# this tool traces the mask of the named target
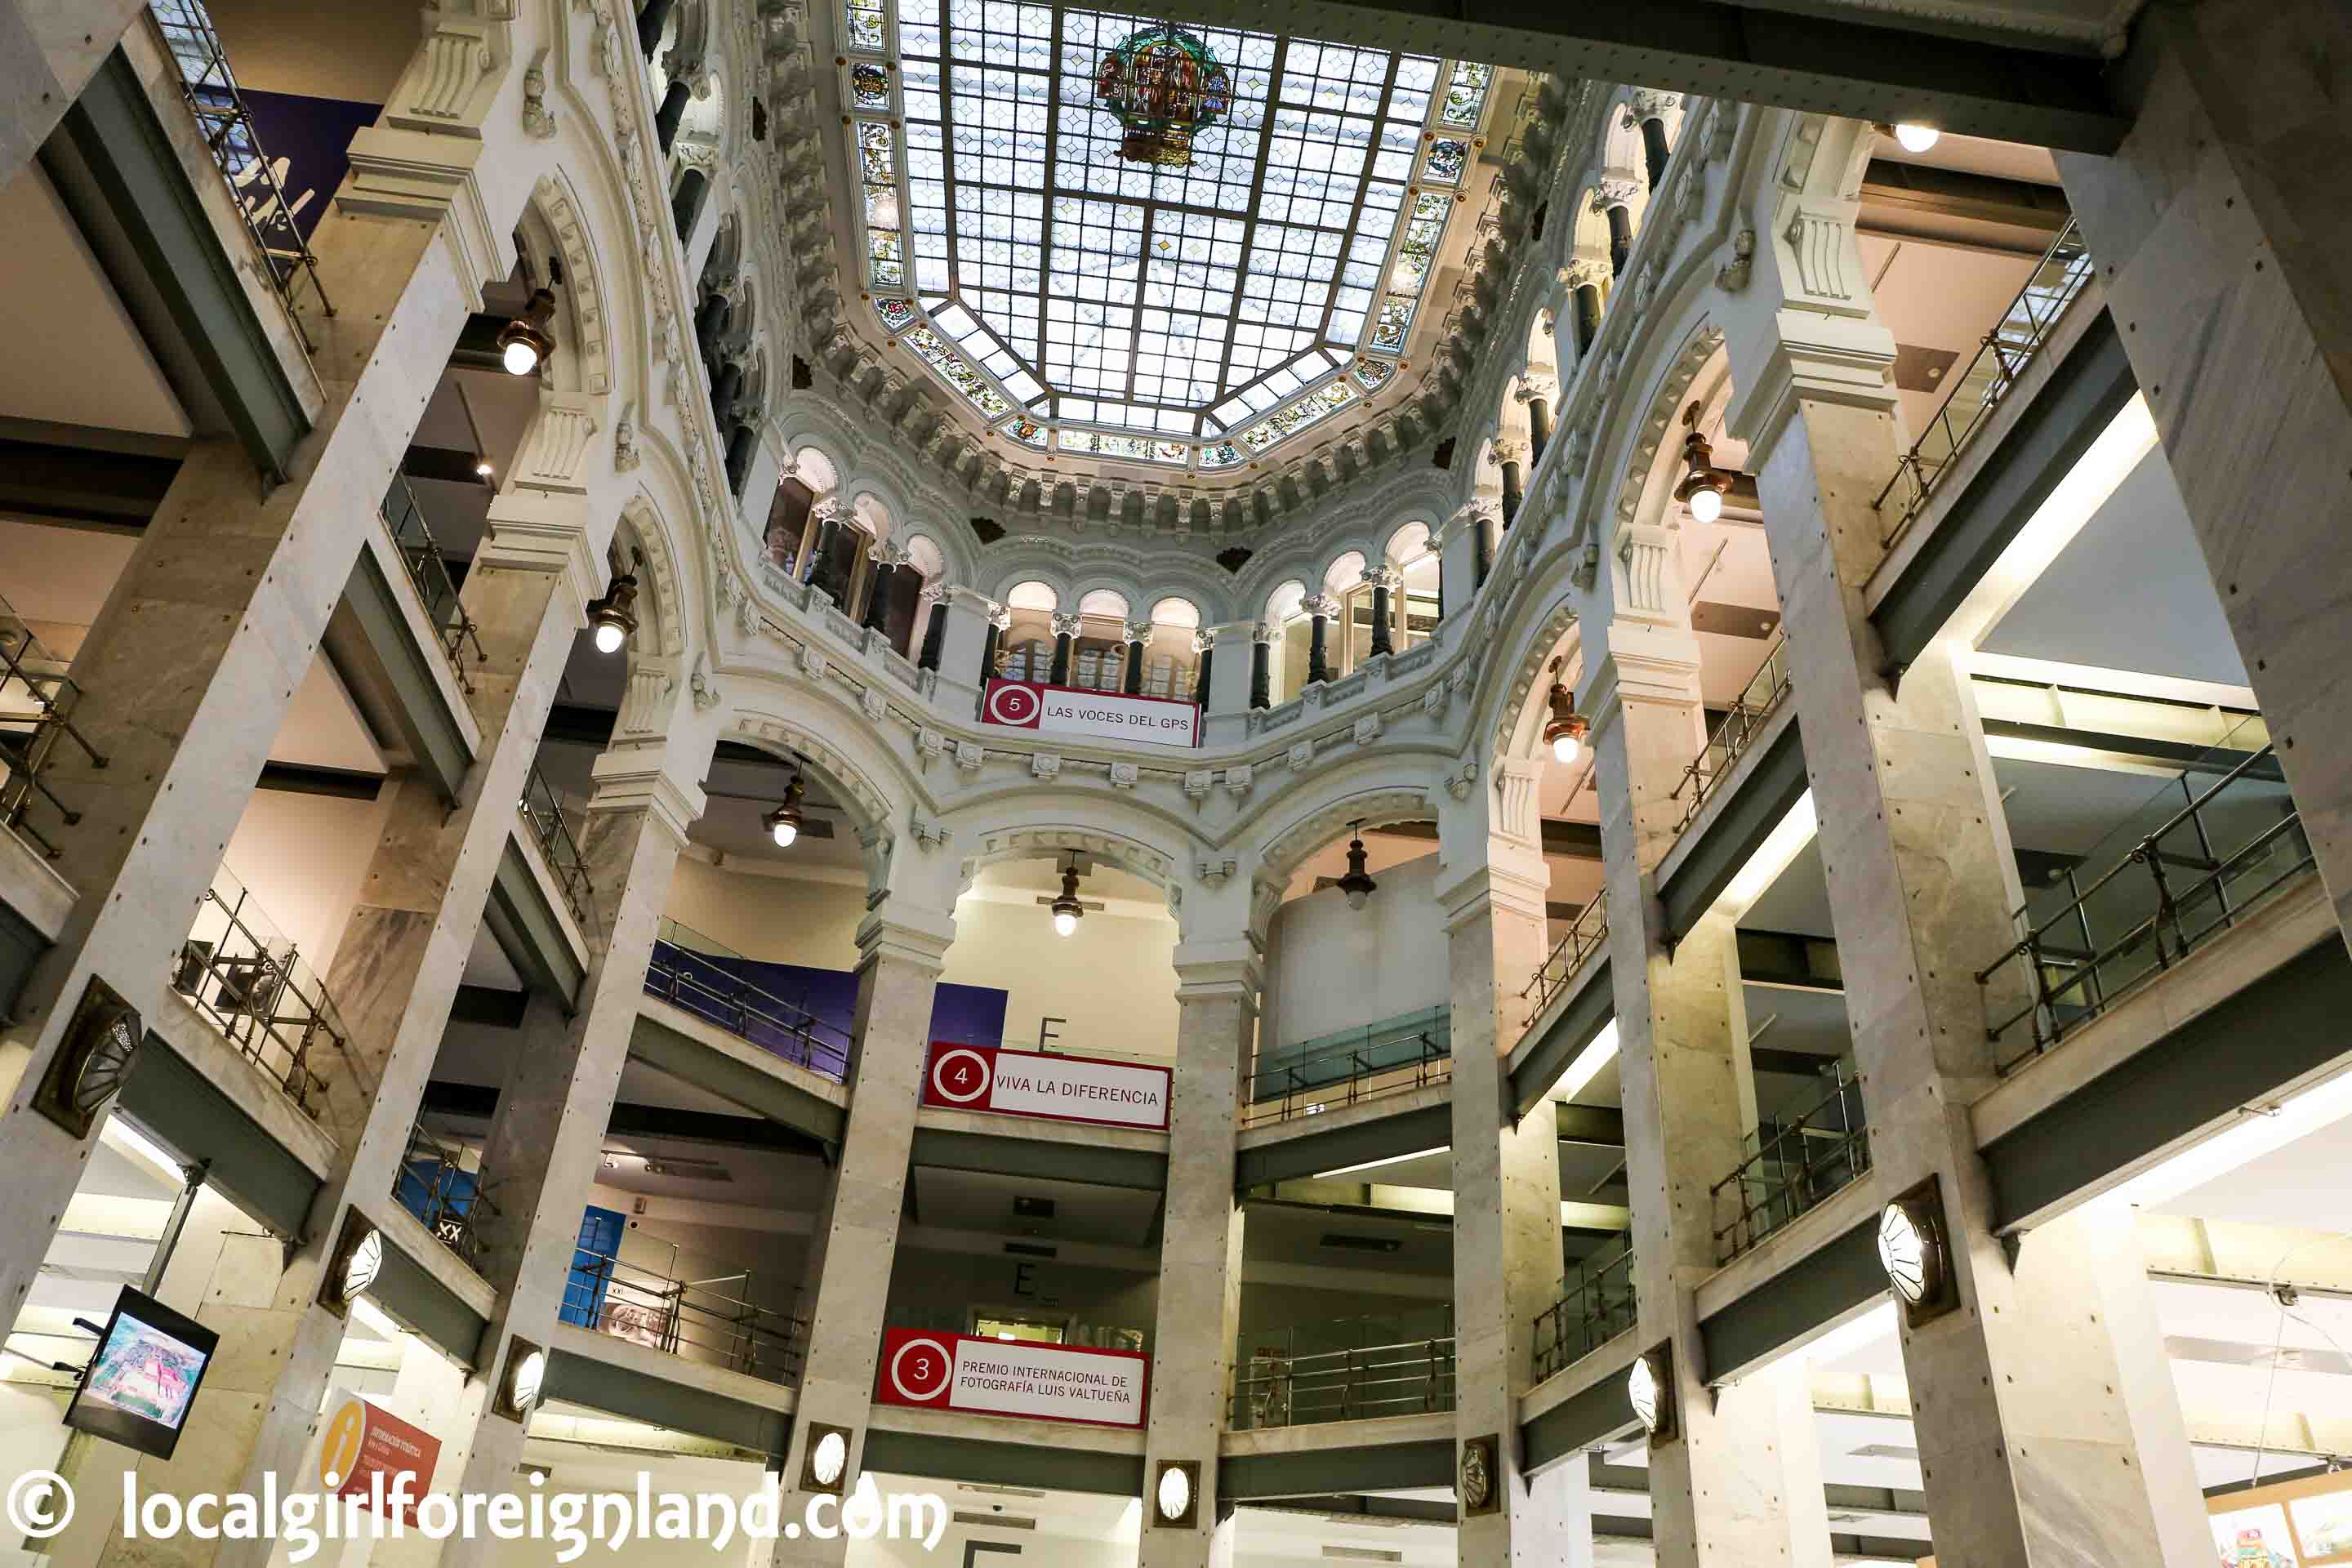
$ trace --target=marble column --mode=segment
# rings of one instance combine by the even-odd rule
[[[872,563],[861,626],[869,631],[883,632],[887,630],[890,595],[898,572],[908,560],[904,549],[884,543],[877,543],[868,548],[867,555]]]
[[[1393,567],[1379,566],[1367,569],[1363,579],[1371,590],[1370,612],[1371,619],[1370,655],[1383,656],[1393,652],[1391,619],[1391,600],[1399,574]]]
[[[1572,290],[1575,338],[1580,360],[1591,352],[1601,326],[1601,300],[1598,282],[1584,280],[1574,285]]]
[[[924,627],[918,664],[919,669],[937,672],[940,668],[948,632],[948,586],[935,582],[921,591],[919,618]]]
[[[1050,617],[1050,627],[1055,639],[1049,679],[1050,685],[1064,686],[1070,684],[1074,644],[1082,630],[1083,621],[1079,615],[1056,613]]]
[[[1232,1531],[1218,1528],[1217,1455],[1225,1427],[1239,1323],[1244,1217],[1234,1194],[1239,1119],[1255,1034],[1260,981],[1258,955],[1245,932],[1220,940],[1189,939],[1175,954],[1180,1020],[1171,1103],[1169,1156],[1146,1441],[1144,1517],[1139,1558],[1141,1568],[1221,1568],[1232,1563]],[[1151,1494],[1162,1462],[1198,1463],[1194,1527],[1187,1529],[1158,1524]]]
[[[2049,1255],[2030,1238],[2014,1268],[1993,1230],[1995,1205],[1966,1110],[1997,1081],[1987,1013],[2006,1007],[2022,980],[2002,974],[1989,996],[1974,973],[2009,945],[2014,880],[1996,825],[2001,809],[1969,692],[1965,649],[1931,644],[1894,683],[1863,602],[1865,585],[1885,552],[1871,499],[1896,468],[1904,442],[1891,372],[1895,346],[1864,295],[1817,300],[1792,255],[1759,266],[1750,308],[1727,334],[1736,386],[1727,423],[1750,449],[1785,629],[1877,1180],[1891,1194],[1934,1181],[1940,1196],[1958,1309],[1901,1334],[1925,1484],[1942,1566],[2200,1561],[2212,1551],[2199,1510],[2154,1494],[2154,1479],[2180,1473],[2186,1439],[2127,1399],[2129,1367],[2163,1351],[2084,1308],[2059,1266],[2029,1268],[2026,1254]],[[1782,208],[1826,226],[1852,260],[1854,202],[1841,195],[1841,176],[1865,156],[1866,128],[1833,121],[1818,139],[1813,187],[1782,194]]]
[[[1491,572],[1495,547],[1503,523],[1500,499],[1481,496],[1472,502],[1465,521],[1475,554],[1475,587],[1480,591]]]
[[[877,1375],[886,1301],[896,1258],[936,983],[955,928],[951,916],[892,897],[868,916],[857,934],[861,956],[849,1077],[850,1104],[841,1150],[813,1231],[807,1269],[810,1331],[791,1445],[783,1467],[785,1519],[800,1519],[812,1495],[797,1489],[811,1430],[817,1424],[845,1428],[850,1433],[843,1495],[856,1489]],[[847,1541],[778,1542],[767,1562],[782,1565],[839,1565],[846,1560]]]
[[[1279,635],[1278,627],[1261,622],[1253,626],[1249,705],[1252,709],[1264,710],[1271,706],[1271,666],[1273,644]]]
[[[1832,1558],[1819,1468],[1794,1462],[1812,1448],[1811,1413],[1751,1385],[1710,1389],[1693,1292],[1718,1266],[1717,1234],[1737,1209],[1711,1190],[1740,1163],[1744,1131],[1729,1004],[1735,936],[1728,915],[1711,912],[1669,950],[1651,878],[1675,839],[1683,807],[1672,793],[1705,742],[1697,640],[1689,629],[1671,532],[1660,527],[1623,526],[1594,593],[1612,601],[1605,616],[1596,604],[1585,618],[1585,687],[1577,706],[1591,719],[1610,921],[1607,941],[1617,1020],[1639,1343],[1671,1346],[1679,1433],[1650,1453],[1656,1561],[1672,1568],[1745,1568],[1759,1562],[1827,1568]]]
[[[1664,121],[1657,108],[1657,95],[1641,91],[1626,111],[1627,121],[1637,126],[1642,139],[1644,157],[1644,174],[1648,190],[1654,195],[1664,177],[1670,160],[1670,148]]]
[[[1492,1443],[1494,1507],[1474,1511],[1465,1498],[1456,1532],[1460,1562],[1511,1566],[1559,1563],[1578,1531],[1590,1554],[1590,1521],[1570,1510],[1570,1477],[1559,1472],[1530,1479],[1518,1470],[1517,1392],[1532,1383],[1535,1320],[1560,1299],[1564,1276],[1556,1110],[1549,1097],[1517,1122],[1500,1110],[1510,1101],[1506,1061],[1528,1021],[1525,986],[1545,957],[1548,874],[1538,840],[1541,766],[1534,761],[1497,759],[1488,786],[1441,812],[1441,869],[1436,889],[1447,928],[1452,1047],[1452,1121],[1457,1465],[1467,1444]]]
[[[1618,189],[1614,182],[1605,181],[1594,199],[1594,208],[1604,216],[1608,230],[1610,271],[1612,279],[1622,279],[1635,238],[1630,203],[1633,192],[1632,188]]]
[[[642,55],[648,61],[652,60],[677,0],[646,0],[646,4],[636,13],[636,29]]]
[[[673,81],[669,85],[656,110],[655,128],[661,153],[666,157],[671,153],[685,110],[691,100],[691,89],[684,81]]]
[[[1000,667],[1003,634],[1011,629],[1011,613],[1009,608],[998,607],[988,614],[985,632],[981,651],[978,675],[982,683],[997,676]]]
[[[577,1247],[585,1196],[594,1182],[643,994],[643,983],[679,852],[703,802],[692,781],[707,771],[712,738],[705,736],[696,755],[663,746],[612,749],[600,756],[580,847],[595,890],[589,921],[592,964],[569,1013],[558,1000],[534,995],[486,1139],[481,1165],[488,1212],[478,1221],[478,1270],[499,1293],[476,1359],[479,1375],[496,1388],[520,1340],[544,1350],[551,1342]],[[509,1489],[523,1448],[525,1424],[498,1411],[494,1399],[475,1426],[460,1490],[494,1493]],[[475,1568],[496,1553],[497,1542],[487,1539],[446,1542],[444,1568]]]
[[[1122,626],[1125,647],[1122,690],[1126,695],[1139,695],[1142,691],[1145,649],[1152,630],[1150,622],[1126,622]]]
[[[1192,633],[1192,648],[1197,658],[1193,675],[1192,700],[1202,706],[1204,717],[1208,711],[1213,690],[1213,658],[1217,637],[1216,628],[1202,628]]]
[[[2137,119],[2114,158],[2060,153],[2058,168],[2192,524],[2340,921],[2352,932],[2352,692],[2343,655],[2341,585],[2352,573],[2352,543],[2342,526],[2352,500],[2352,220],[2340,181],[2347,95],[2352,93],[2352,16],[2334,0],[2201,0],[2148,8],[2116,77]]]
[[[1500,525],[1507,531],[1515,521],[1523,499],[1523,473],[1528,449],[1525,444],[1514,437],[1504,437],[1494,442],[1493,454],[1500,470],[1501,484],[1500,505]]]
[[[845,589],[837,570],[835,542],[845,525],[841,502],[829,499],[818,501],[812,509],[811,519],[814,533],[810,549],[807,579],[813,588],[840,605]]]
[[[1553,405],[1558,392],[1558,379],[1548,372],[1541,372],[1531,366],[1515,392],[1515,398],[1527,408],[1528,425],[1529,465],[1539,463],[1551,434]]]
[[[1309,685],[1328,681],[1335,677],[1328,658],[1328,629],[1330,622],[1340,614],[1341,606],[1339,599],[1328,595],[1310,596],[1302,602],[1302,607],[1310,616],[1308,660],[1306,680]]]
[[[78,748],[61,747],[45,777],[83,814],[79,825],[58,834],[55,869],[82,895],[58,942],[37,963],[0,1041],[0,1144],[10,1150],[12,1175],[0,1195],[0,1315],[19,1308],[97,1133],[79,1141],[31,1108],[32,1099],[92,980],[102,980],[149,1020],[183,1003],[169,991],[170,967],[366,541],[400,454],[484,281],[460,273],[457,236],[480,209],[468,175],[482,140],[405,134],[412,166],[429,170],[439,148],[452,148],[451,204],[432,196],[385,198],[386,216],[349,205],[378,168],[364,131],[353,149],[355,171],[315,232],[311,246],[334,285],[337,315],[305,320],[319,378],[313,430],[296,447],[284,484],[261,486],[244,446],[229,437],[196,439],[79,651],[72,672],[86,694],[74,720],[110,765],[97,770]],[[491,234],[510,233],[514,210],[492,216]]]

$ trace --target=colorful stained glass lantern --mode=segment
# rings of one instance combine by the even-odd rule
[[[1197,35],[1174,26],[1160,26],[1133,34],[1103,55],[1095,75],[1097,102],[1117,116],[1124,131],[1120,156],[1129,161],[1173,167],[1189,165],[1194,135],[1222,121],[1232,110],[1233,91],[1230,73]]]

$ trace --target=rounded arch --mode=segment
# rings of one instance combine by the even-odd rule
[[[1350,778],[1344,775],[1330,782],[1318,799],[1296,805],[1261,841],[1253,879],[1251,912],[1253,931],[1262,942],[1295,874],[1309,857],[1356,828],[1375,829],[1403,822],[1435,820],[1438,815],[1437,795],[1424,784],[1372,777]]]
[[[1202,616],[1198,605],[1186,597],[1171,595],[1160,598],[1151,607],[1150,618],[1151,625],[1182,628],[1198,628],[1202,624]]]
[[[778,700],[782,696],[762,682],[729,716],[720,736],[803,764],[821,782],[826,794],[852,816],[861,833],[887,832],[898,816],[898,799],[905,793],[880,757],[866,754],[876,746],[870,734],[855,737],[856,722],[844,714],[838,726],[825,723],[824,714],[803,702]]]
[[[638,578],[637,630],[630,639],[631,661],[643,658],[681,658],[687,648],[688,626],[678,558],[664,519],[651,500],[641,492],[625,505],[614,536],[614,550],[625,569],[634,569]]]
[[[1059,607],[1060,596],[1053,585],[1040,579],[1032,578],[1014,584],[1003,595],[1003,602],[1010,608],[1039,611],[1050,613]]]
[[[1079,598],[1076,608],[1079,614],[1125,620],[1130,612],[1128,596],[1118,590],[1109,588],[1097,588],[1087,592]]]
[[[539,175],[517,227],[530,248],[526,266],[531,276],[547,282],[549,259],[560,261],[563,281],[551,290],[558,300],[554,334],[558,350],[546,362],[544,372],[559,391],[576,391],[600,395],[611,392],[614,376],[609,332],[612,317],[604,271],[594,248],[593,226],[569,175],[559,167]]]
[[[946,557],[939,543],[928,534],[919,533],[910,536],[906,542],[908,563],[928,582],[934,581],[943,574],[946,568]]]
[[[1343,595],[1360,583],[1367,563],[1364,551],[1351,548],[1339,555],[1328,565],[1322,576],[1321,593],[1333,595]]]
[[[1393,565],[1410,565],[1430,552],[1431,525],[1427,521],[1415,520],[1404,523],[1393,531],[1382,545],[1382,554],[1387,563]]]
[[[1294,577],[1279,584],[1268,595],[1265,604],[1264,620],[1269,625],[1278,625],[1297,615],[1307,593],[1305,581]]]

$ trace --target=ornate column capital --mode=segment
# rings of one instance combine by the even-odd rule
[[[988,621],[1000,632],[1009,632],[1012,623],[1012,612],[1009,605],[995,605],[987,613]]]
[[[1341,606],[1339,600],[1330,595],[1317,595],[1302,600],[1301,608],[1311,616],[1327,619],[1335,618],[1340,614]]]
[[[1665,114],[1681,104],[1681,95],[1670,91],[1646,88],[1635,88],[1630,93],[1625,107],[1625,123],[1628,129],[1638,129],[1642,121],[1654,119],[1663,120]]]
[[[1640,184],[1633,180],[1615,177],[1604,177],[1596,184],[1591,201],[1591,210],[1597,214],[1603,214],[1611,207],[1629,205],[1642,192]]]
[[[1192,647],[1196,654],[1206,653],[1214,647],[1218,635],[1215,628],[1201,628],[1192,632]]]
[[[888,542],[877,541],[867,547],[866,554],[879,567],[893,569],[908,564],[911,559],[909,551],[901,546]]]
[[[1051,615],[1050,624],[1051,629],[1055,637],[1076,637],[1081,633],[1082,618],[1079,614],[1056,612]]]
[[[1273,624],[1261,621],[1254,624],[1252,630],[1252,640],[1255,645],[1273,645],[1280,637],[1280,628]]]
[[[1528,454],[1528,443],[1515,437],[1497,437],[1491,446],[1492,454],[1498,464],[1524,464]]]
[[[1549,372],[1530,369],[1523,377],[1514,394],[1515,400],[1524,405],[1532,400],[1552,401],[1556,398],[1559,389],[1557,378]]]
[[[935,580],[925,584],[919,593],[919,604],[925,610],[944,601],[954,590],[953,585],[942,580]]]
[[[1122,637],[1125,642],[1135,643],[1147,642],[1151,636],[1152,626],[1149,621],[1130,621],[1122,622]]]
[[[1564,286],[1572,290],[1587,287],[1601,288],[1610,276],[1606,259],[1579,255],[1559,269],[1559,279]]]
[[[1383,564],[1366,568],[1362,574],[1361,581],[1366,586],[1378,590],[1394,590],[1400,579],[1400,574],[1396,568]]]

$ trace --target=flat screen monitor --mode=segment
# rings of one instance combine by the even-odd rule
[[[171,1458],[218,1342],[218,1334],[137,1290],[122,1289],[65,1417],[65,1425],[162,1458]]]

